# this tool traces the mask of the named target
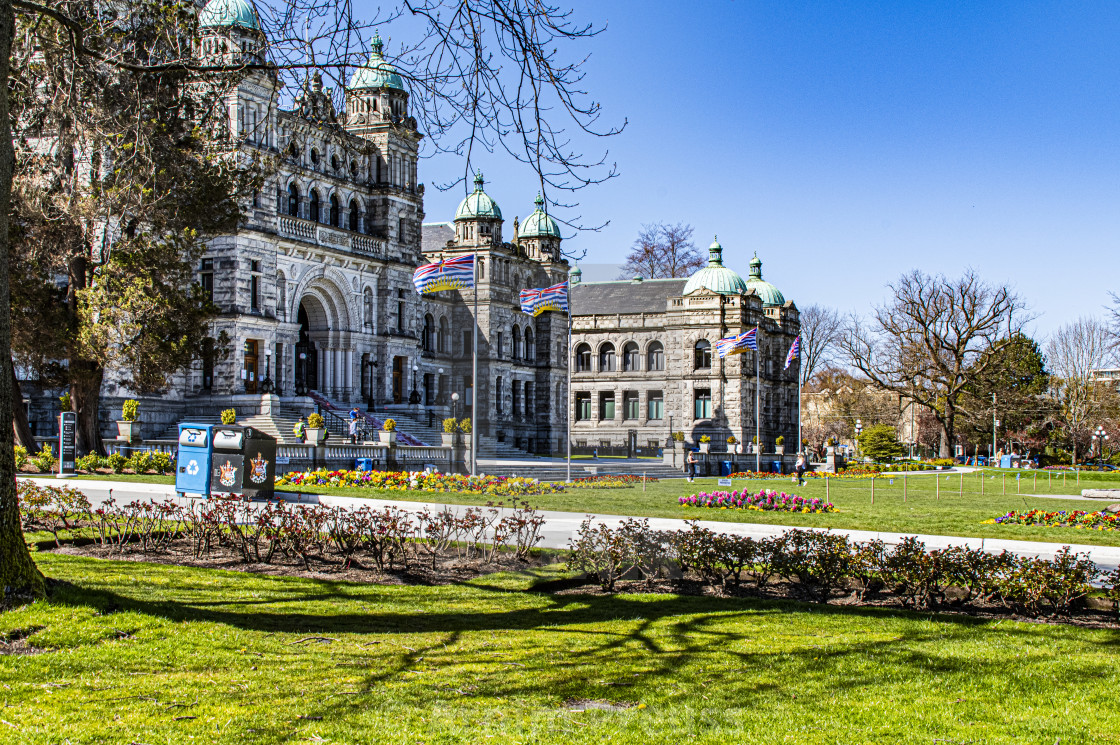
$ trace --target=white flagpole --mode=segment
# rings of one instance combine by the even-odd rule
[[[798,435],[797,452],[802,453],[803,444],[802,427],[802,390],[803,386],[802,369],[800,362],[800,348],[798,352],[797,364],[798,368],[797,372],[798,382]],[[806,456],[806,463],[808,463],[808,459]]]
[[[761,349],[760,330],[760,325],[756,325],[755,345],[756,367],[756,433],[755,437],[756,443],[756,472],[761,472],[761,387],[760,364]]]
[[[567,370],[567,388],[565,398],[566,440],[567,450],[567,483],[572,483],[571,466],[572,449],[571,442],[571,410],[573,403],[571,392],[572,343],[572,330],[573,322],[572,317],[570,283],[568,289],[568,337],[566,366]]]
[[[472,375],[471,379],[472,391],[471,405],[472,404],[470,471],[471,476],[477,475],[477,456],[479,396],[478,369],[478,339],[480,331],[480,323],[478,313],[478,296],[479,292],[478,275],[478,256],[476,251],[473,262],[474,284],[474,294],[473,307],[475,326],[473,335],[472,364]]]

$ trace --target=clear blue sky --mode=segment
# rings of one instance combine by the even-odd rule
[[[630,120],[625,133],[607,142],[621,176],[579,194],[585,223],[611,222],[601,232],[577,234],[567,247],[588,253],[586,262],[621,262],[643,222],[689,222],[702,249],[718,233],[727,263],[743,273],[754,250],[762,258],[764,275],[800,306],[817,302],[860,313],[886,297],[885,284],[911,268],[953,275],[969,265],[991,280],[1011,282],[1040,316],[1034,327],[1040,336],[1079,315],[1101,314],[1116,283],[1120,250],[1120,2],[840,2],[575,2],[576,16],[610,25],[592,44],[586,87],[604,104],[607,121]],[[502,154],[477,159],[508,222],[530,213],[537,186],[532,174]],[[427,190],[427,221],[450,220],[462,193]],[[421,180],[430,184],[461,174],[462,163],[443,157],[423,162]]]

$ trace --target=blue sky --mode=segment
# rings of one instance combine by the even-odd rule
[[[567,248],[587,252],[587,262],[621,262],[643,222],[689,222],[702,249],[718,233],[727,263],[743,273],[754,251],[764,260],[764,275],[800,306],[817,302],[860,313],[886,297],[886,284],[911,268],[954,275],[969,265],[991,280],[1013,284],[1039,315],[1034,330],[1041,336],[1080,315],[1101,314],[1116,283],[1120,227],[1120,6],[1117,2],[1031,3],[791,2],[575,2],[576,17],[609,24],[606,32],[591,43],[586,87],[604,104],[606,121],[630,121],[625,133],[607,142],[621,176],[579,194],[584,223],[611,223],[600,232],[576,234]],[[530,213],[537,187],[532,173],[502,154],[477,159],[507,220]],[[431,185],[462,173],[462,162],[443,156],[422,163],[421,180]],[[462,193],[427,190],[427,221],[450,219]]]

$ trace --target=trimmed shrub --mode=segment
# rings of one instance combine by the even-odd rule
[[[222,411],[220,415],[221,417],[221,423],[224,425],[234,425],[236,422],[236,411],[233,407]]]

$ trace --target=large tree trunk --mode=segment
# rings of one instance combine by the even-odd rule
[[[84,454],[93,453],[106,455],[100,431],[99,422],[100,394],[104,371],[97,363],[87,361],[71,360],[70,366],[72,406],[77,415],[76,436],[77,451]]]
[[[18,378],[12,365],[12,397],[13,427],[16,443],[24,448],[30,453],[35,453],[37,449],[36,443],[28,421],[26,410],[23,405],[23,399]]]
[[[14,10],[10,0],[0,0],[0,366],[0,421],[12,422],[12,382],[14,378],[11,355],[11,323],[10,314],[8,221],[14,163],[14,154],[9,114],[8,87],[12,41],[14,32]],[[45,580],[32,560],[22,533],[14,469],[14,429],[5,425],[0,428],[0,609],[12,599],[45,596]]]

